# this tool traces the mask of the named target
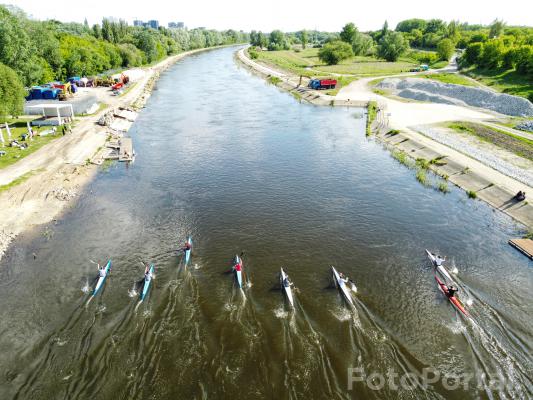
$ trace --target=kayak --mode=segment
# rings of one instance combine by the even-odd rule
[[[285,287],[284,282],[287,277],[288,280],[288,276],[283,269],[284,268],[281,268],[280,277],[280,283],[283,289],[291,306],[294,308],[294,302],[291,285],[286,286]]]
[[[148,280],[147,281],[146,276],[143,283],[143,287],[142,291],[140,295],[140,301],[142,302],[146,296],[150,287],[151,282],[153,278],[154,271],[155,269],[153,264],[151,264],[149,269],[150,279]]]
[[[454,282],[454,280],[446,269],[441,263],[441,265],[437,265],[436,259],[436,255],[431,253],[431,252],[426,249],[426,252],[428,256],[432,263],[441,274],[452,282]]]
[[[242,269],[243,265],[242,261],[238,255],[236,255],[234,261],[233,269],[235,273],[236,278],[239,288],[242,288]],[[241,271],[237,271],[235,268],[239,263],[241,267]]]
[[[331,266],[334,281],[341,292],[349,305],[354,306],[353,300],[351,296],[350,289],[347,285],[341,278],[339,274],[333,266]]]
[[[448,289],[446,285],[439,279],[437,275],[435,275],[435,278],[440,289],[455,307],[458,310],[467,317],[471,317],[467,311],[464,307],[460,300],[458,299],[454,296],[448,296]]]
[[[189,236],[187,240],[187,244],[188,242],[191,246],[191,249],[185,251],[185,264],[186,266],[189,262],[191,256],[192,250],[192,238]]]
[[[109,260],[106,265],[104,269],[105,273],[104,276],[99,276],[96,284],[92,294],[93,297],[97,294],[104,284],[107,277],[110,271],[111,267],[111,260]]]

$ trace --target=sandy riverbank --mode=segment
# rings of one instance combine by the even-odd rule
[[[36,226],[50,222],[59,216],[68,206],[73,204],[76,197],[93,178],[97,172],[97,166],[87,162],[94,157],[99,150],[104,147],[109,135],[109,128],[96,125],[101,116],[112,110],[120,107],[141,109],[147,101],[160,73],[184,57],[215,48],[195,50],[172,56],[151,67],[144,68],[145,74],[123,96],[109,97],[105,100],[109,106],[92,116],[77,118],[72,133],[57,139],[29,156],[10,166],[0,170],[0,186],[4,186],[18,179],[23,181],[0,193],[0,259],[9,245],[21,232]]]
[[[376,94],[372,90],[370,82],[381,77],[362,78],[341,89],[336,96],[329,96],[317,91],[299,87],[299,78],[288,72],[274,69],[251,60],[242,49],[237,52],[238,60],[257,74],[266,79],[273,76],[280,80],[277,86],[292,93],[298,93],[298,97],[317,105],[365,106],[371,101],[377,102],[380,110],[378,117],[373,126],[376,137],[384,143],[391,151],[401,150],[414,159],[423,158],[429,161],[437,157],[445,160],[446,166],[431,166],[432,170],[468,192],[475,192],[478,198],[510,216],[530,229],[533,229],[533,206],[526,202],[516,203],[511,200],[512,196],[521,189],[533,195],[533,188],[525,183],[503,173],[484,163],[485,159],[480,157],[474,158],[469,154],[438,141],[432,136],[427,134],[427,127],[439,131],[443,123],[453,121],[492,121],[499,116],[487,110],[446,104],[423,103],[400,101]],[[491,159],[500,157],[500,153],[496,150],[490,154]],[[392,129],[397,129],[401,133],[393,135],[386,135]],[[481,151],[491,151],[484,147]]]

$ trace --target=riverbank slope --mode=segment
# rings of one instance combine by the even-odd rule
[[[26,229],[52,221],[70,204],[96,174],[98,167],[88,162],[105,144],[109,136],[109,128],[96,124],[100,117],[112,110],[121,107],[128,107],[142,108],[149,97],[154,84],[160,73],[184,57],[201,52],[215,49],[216,47],[189,51],[169,57],[155,65],[144,69],[146,73],[133,87],[122,96],[109,97],[109,105],[95,114],[87,117],[77,117],[72,133],[57,139],[37,151],[14,164],[0,171],[0,235],[0,258],[15,237]]]

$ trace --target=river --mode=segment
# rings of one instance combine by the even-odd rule
[[[234,47],[186,57],[163,74],[149,102],[130,131],[138,155],[134,165],[114,164],[102,170],[61,219],[20,236],[1,262],[0,305],[0,399],[401,399],[532,398],[533,264],[506,243],[508,239],[523,234],[523,227],[452,186],[448,194],[420,185],[412,171],[397,162],[381,144],[365,136],[363,110],[304,105],[238,66],[233,59]],[[438,290],[425,248],[448,255],[448,265],[458,270],[456,278],[463,300],[468,299],[472,322],[461,316]],[[331,281],[331,264],[354,280],[358,288],[353,311],[348,307]],[[143,278],[142,261],[155,263],[156,275],[147,299],[138,306],[135,282]],[[87,305],[98,263],[111,258],[113,270],[102,291]],[[279,288],[278,272],[283,265],[295,284],[296,310],[290,311]],[[233,255],[242,253],[247,280],[244,290],[237,289],[230,268]],[[190,233],[194,239],[194,252],[189,267],[173,252]]]

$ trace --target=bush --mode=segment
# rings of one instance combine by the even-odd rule
[[[398,32],[389,32],[383,36],[378,47],[378,51],[377,53],[379,57],[392,62],[396,61],[407,49],[408,45],[402,34]]]
[[[334,65],[339,63],[341,61],[352,57],[354,56],[351,44],[338,40],[337,41],[333,41],[326,44],[320,49],[318,55],[319,59],[329,65]]]
[[[21,114],[23,110],[23,106],[26,94],[26,92],[19,78],[14,70],[0,63],[0,116],[3,119],[8,116],[17,116]]]
[[[256,51],[252,49],[251,48],[248,52],[249,55],[251,59],[256,59],[258,58],[258,54],[257,51]]]
[[[443,39],[438,43],[437,48],[437,52],[441,60],[443,60],[448,61],[451,57],[452,56],[455,49],[454,46],[453,42],[449,39]]]

